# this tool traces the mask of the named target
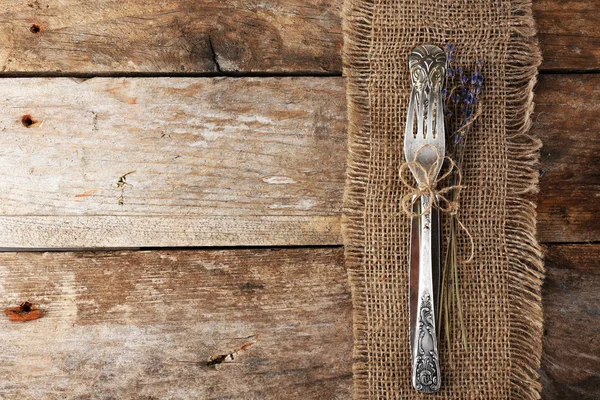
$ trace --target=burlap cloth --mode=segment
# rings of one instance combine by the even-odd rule
[[[359,399],[539,399],[538,369],[541,355],[542,314],[540,288],[543,277],[543,265],[535,234],[535,204],[530,200],[537,187],[539,141],[527,135],[532,107],[532,92],[540,59],[529,0],[346,0],[344,7],[344,72],[347,77],[349,110],[349,163],[344,209],[344,233],[347,262],[354,300],[355,354],[354,375],[355,397]],[[463,168],[464,184],[460,215],[475,239],[475,260],[459,266],[465,324],[470,347],[465,350],[460,339],[456,313],[451,317],[454,340],[450,346],[441,342],[442,389],[439,394],[426,396],[416,393],[411,384],[411,365],[408,341],[408,218],[402,213],[400,201],[406,190],[399,181],[398,170],[403,160],[403,133],[410,88],[407,61],[409,53],[415,46],[426,43],[442,46],[450,42],[456,45],[457,65],[472,63],[477,57],[484,60],[485,87],[481,100],[484,109],[469,137]],[[463,234],[459,239],[459,256],[469,254],[469,243]]]

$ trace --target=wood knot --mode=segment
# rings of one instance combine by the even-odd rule
[[[17,307],[13,307],[5,309],[5,314],[11,321],[16,322],[23,322],[30,321],[38,319],[42,316],[42,312],[30,302],[27,301],[22,303]]]
[[[41,32],[41,26],[37,24],[32,24],[29,30],[30,30],[31,33],[37,34]]]

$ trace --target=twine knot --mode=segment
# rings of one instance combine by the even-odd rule
[[[417,161],[405,161],[399,168],[399,178],[408,191],[401,199],[402,211],[411,218],[428,214],[434,208],[453,217],[470,240],[471,254],[465,262],[470,262],[474,255],[474,239],[470,232],[462,222],[458,216],[460,208],[460,195],[463,188],[462,183],[462,171],[455,161],[450,157],[440,155],[438,148],[431,145],[426,145],[418,150],[415,156],[415,160],[423,148],[430,146],[435,149],[437,156],[436,160],[427,168]],[[426,196],[429,200],[420,213],[414,213],[412,204]],[[453,175],[454,179],[452,184],[439,188],[440,183]],[[413,170],[421,179],[415,184],[408,178]],[[449,166],[443,174],[438,174],[440,167],[447,161]]]

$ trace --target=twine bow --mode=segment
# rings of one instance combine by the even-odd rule
[[[408,193],[403,196],[401,200],[402,211],[408,216],[412,218],[421,216],[429,213],[434,208],[453,217],[469,239],[471,248],[470,256],[465,262],[471,262],[474,256],[474,240],[472,235],[462,222],[458,216],[460,205],[460,195],[463,188],[462,184],[462,172],[458,165],[451,157],[445,156],[441,156],[437,147],[430,145],[425,145],[416,152],[415,161],[419,154],[425,147],[429,146],[435,149],[437,157],[427,170],[421,163],[414,161],[406,161],[400,166],[399,173],[399,177],[403,185],[408,189]],[[413,212],[413,204],[425,196],[430,200],[425,208],[419,213]],[[406,178],[410,175],[408,171],[417,171],[417,175],[423,179],[415,185]],[[438,184],[445,180],[455,173],[455,180],[453,184],[438,189]],[[449,167],[443,174],[439,175],[438,171],[445,161],[449,161]]]

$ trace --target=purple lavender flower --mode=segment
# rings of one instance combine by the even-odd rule
[[[455,148],[453,151],[458,152],[463,148],[466,137],[478,109],[477,103],[482,90],[484,78],[481,72],[483,63],[483,59],[477,59],[476,65],[472,65],[468,68],[460,67],[455,64],[456,60],[455,52],[457,47],[452,44],[448,44],[446,48],[448,64],[447,70],[448,84],[448,89],[442,92],[447,106],[445,112],[445,116],[452,122],[449,126],[453,128],[453,134],[449,139]]]
[[[473,102],[474,98],[473,93],[469,91],[465,97],[464,102],[465,100],[465,103],[469,104]]]

